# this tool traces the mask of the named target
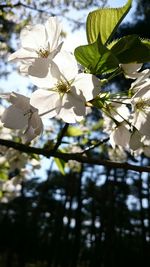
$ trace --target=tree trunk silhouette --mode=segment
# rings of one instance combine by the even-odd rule
[[[81,164],[81,169],[79,174],[77,178],[78,183],[77,190],[77,207],[75,215],[75,221],[74,240],[72,258],[72,262],[70,267],[76,267],[78,262],[79,255],[80,249],[81,229],[81,219],[82,201],[82,176],[84,168],[83,169],[83,164]]]

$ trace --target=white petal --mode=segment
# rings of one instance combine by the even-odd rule
[[[62,74],[62,77],[66,77],[64,78],[68,81],[72,81],[70,80],[74,79],[78,72],[78,68],[77,63],[75,58],[71,53],[64,51],[61,50],[55,57],[53,61],[56,63],[59,69]]]
[[[37,59],[34,65],[30,67],[29,68],[29,72],[28,70],[29,76],[30,78],[33,83],[34,84],[39,87],[47,88],[51,88],[55,87],[58,81],[60,80],[61,74],[57,66],[54,62],[48,60],[50,59],[44,60],[46,59],[40,59],[42,60]]]
[[[22,48],[20,48],[20,49],[13,53],[8,57],[8,61],[17,60],[28,60],[32,58],[37,58],[38,56],[38,55],[34,50],[30,50]]]
[[[141,85],[142,87],[143,88],[146,81],[149,80],[150,76],[150,70],[148,69],[143,70],[145,71],[140,72],[141,74],[131,85],[131,89],[135,91],[133,92],[139,91],[137,90],[141,89]]]
[[[126,105],[118,103],[114,103],[116,102],[112,103],[111,102],[112,110],[110,112],[112,117],[118,121],[118,122],[122,122],[126,119],[127,121],[129,118],[130,113],[129,110]],[[123,99],[122,101],[124,102]]]
[[[36,50],[40,49],[39,48],[44,46],[45,48],[46,38],[46,33],[44,25],[40,24],[36,24],[38,25],[31,26],[27,26],[22,30],[20,35],[22,47],[24,48],[28,48]]]
[[[143,111],[139,111],[135,113],[133,119],[132,123],[135,127],[135,128],[139,130],[139,132],[143,135],[149,136],[150,138],[150,113],[147,114]]]
[[[139,97],[139,100],[142,96],[143,97],[145,98],[143,99],[150,98],[150,89],[149,91],[150,85],[150,80],[147,81],[141,85],[140,86],[139,90],[137,91],[136,92],[131,99],[132,102],[132,99],[137,98],[138,99]]]
[[[57,48],[58,44],[58,42],[62,28],[61,23],[59,22],[57,17],[51,17],[46,21],[45,25],[47,37],[49,44],[50,48],[50,52],[51,52]]]
[[[114,146],[117,145],[123,147],[127,147],[129,143],[130,138],[130,134],[131,135],[129,131],[124,125],[125,124],[120,124],[118,127],[113,130],[110,136],[110,142],[112,145],[112,147],[116,147]]]
[[[31,76],[36,76],[34,77],[42,78],[46,77],[48,73],[48,69],[50,62],[48,58],[39,58],[35,59],[35,60],[29,68],[28,70],[28,74]]]
[[[85,103],[75,94],[71,93],[65,94],[62,101],[62,105],[59,114],[60,118],[62,118],[62,120],[68,123],[75,123],[80,121],[84,118],[86,109],[85,107]]]
[[[29,98],[23,95],[22,95],[14,92],[10,94],[10,102],[18,108],[24,112],[27,111],[29,111],[30,107]]]
[[[94,76],[95,75],[81,73],[77,75],[72,85],[77,89],[77,91],[82,93],[86,100],[87,101],[91,100],[95,97],[100,93],[100,83],[99,79]]]
[[[44,127],[41,127],[42,123],[42,121],[38,113],[39,112],[34,112],[31,117],[29,121],[29,125],[31,125],[33,129],[41,128],[41,129]]]
[[[134,63],[130,63],[128,64],[121,64],[121,66],[124,72],[125,77],[128,78],[135,79],[137,78],[142,74],[137,72],[141,69],[141,68],[143,64],[141,62],[140,64]]]
[[[139,131],[135,130],[134,131],[131,135],[129,145],[131,150],[132,149],[134,151],[142,147],[142,143],[141,140],[142,136]]]
[[[25,132],[23,137],[23,141],[26,143],[30,142],[31,141],[36,137],[42,133],[43,129],[43,124],[41,119],[38,114],[38,112],[34,112],[31,117],[29,121],[29,123],[28,127]]]
[[[46,113],[49,118],[55,117],[57,113],[56,108],[57,110],[57,104],[60,99],[60,97],[58,93],[53,91],[47,90],[39,89],[34,92],[33,92],[31,96],[30,103],[31,105],[38,109],[39,113],[39,115],[46,115]]]
[[[12,105],[13,106],[8,107],[4,112],[2,115],[1,120],[4,124],[4,128],[5,127],[13,129],[21,129],[25,127],[28,123],[28,119],[21,110]]]
[[[20,73],[24,75],[28,75],[28,71],[29,67],[32,63],[31,64],[29,60],[28,62],[23,60],[22,60],[20,65],[19,68]]]

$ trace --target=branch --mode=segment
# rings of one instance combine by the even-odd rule
[[[7,3],[9,4],[4,4],[0,5],[0,9],[11,8],[16,8],[20,6],[22,6],[28,9],[29,9],[42,13],[48,13],[49,15],[49,13],[54,16],[55,16],[55,14],[46,10],[40,9],[30,5],[25,4],[19,1],[15,4],[13,4],[9,3],[11,4]]]
[[[42,155],[48,158],[52,156],[53,157],[59,158],[64,160],[65,161],[74,160],[83,163],[85,163],[93,165],[98,165],[105,166],[111,168],[120,168],[127,170],[131,170],[139,172],[150,172],[150,167],[148,166],[139,166],[127,163],[128,162],[123,163],[106,160],[95,157],[88,157],[81,154],[83,153],[64,153],[46,149],[33,147],[18,143],[8,140],[0,139],[0,145],[5,146],[9,148],[13,148],[21,152],[23,152],[29,154],[35,154]]]

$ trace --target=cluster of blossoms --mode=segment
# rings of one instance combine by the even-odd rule
[[[100,80],[95,76],[91,74],[79,73],[78,66],[74,56],[70,53],[62,49],[63,43],[59,42],[62,28],[60,23],[56,17],[50,17],[44,25],[40,24],[32,26],[28,26],[23,29],[20,36],[21,40],[21,48],[17,51],[9,56],[9,61],[20,61],[20,72],[28,75],[32,83],[39,88],[31,94],[30,98],[14,92],[0,96],[7,99],[12,104],[4,112],[1,119],[5,127],[13,129],[22,129],[24,142],[29,142],[42,133],[43,127],[42,117],[46,116],[49,118],[57,117],[68,123],[75,123],[81,121],[84,117],[86,113],[86,102],[94,98],[100,91]]]
[[[12,104],[2,113],[1,120],[4,126],[11,129],[19,129],[23,131],[23,140],[26,144],[42,133],[44,127],[42,120],[46,115],[49,118],[59,118],[68,123],[74,123],[82,121],[87,113],[87,108],[89,102],[94,105],[93,99],[97,99],[101,100],[103,93],[101,87],[101,80],[94,75],[89,73],[79,71],[77,62],[73,54],[63,50],[63,42],[60,41],[61,37],[62,26],[57,17],[50,17],[44,25],[40,24],[25,27],[21,32],[21,48],[17,51],[9,56],[9,61],[16,61],[20,63],[20,72],[28,76],[33,84],[39,87],[29,97],[13,92],[9,94],[0,95]],[[142,64],[131,63],[129,64],[120,64],[119,68],[124,75],[126,79],[132,79],[134,80],[129,91],[126,95],[126,97],[110,95],[106,97],[101,109],[104,115],[104,131],[110,135],[110,142],[113,148],[119,147],[133,151],[141,151],[150,156],[149,146],[150,142],[150,70],[147,69],[141,72]]]
[[[121,66],[124,72],[125,78],[136,79],[131,85],[130,92],[130,97],[115,97],[111,99],[111,104],[109,99],[106,105],[107,111],[104,116],[104,126],[105,130],[110,136],[110,142],[113,148],[119,147],[135,152],[139,154],[143,152],[146,156],[150,157],[150,71],[149,69],[139,72],[143,64],[126,64]]]
[[[31,174],[36,170],[34,169],[39,169],[41,166],[39,159],[39,157],[35,157],[35,155],[29,157],[26,153],[23,153],[12,148],[7,148],[6,146],[0,145],[0,169],[1,173],[0,186],[0,202],[7,202],[15,197],[20,196],[22,186],[21,183],[29,179]],[[15,137],[15,133],[13,134],[11,130],[11,129],[3,127],[3,125],[0,120],[0,138],[10,140]],[[0,110],[0,117],[1,119],[1,115],[5,113],[4,109],[1,105]]]
[[[15,197],[16,197],[20,196],[23,182],[28,180],[30,176],[35,170],[41,168],[40,163],[38,159],[29,157],[28,156],[27,154],[23,153],[12,148],[7,148],[3,146],[1,146],[1,151],[0,166],[1,170],[3,173],[3,175],[1,175],[0,184],[0,202],[7,202]],[[28,166],[27,168],[25,167]]]

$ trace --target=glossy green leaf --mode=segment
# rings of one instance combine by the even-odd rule
[[[56,158],[54,158],[54,160],[58,168],[62,175],[65,175],[65,166],[66,162],[62,159]]]
[[[150,43],[148,40],[144,40],[140,39],[137,35],[131,35],[129,36],[125,36],[121,38],[115,42],[113,42],[113,45],[110,45],[111,49],[111,50],[116,57],[118,58],[120,64],[121,63],[128,63],[135,62],[140,63],[149,62],[150,60]]]
[[[126,4],[122,7],[118,8],[102,8],[92,12],[90,12],[87,18],[86,29],[87,35],[87,39],[89,43],[92,43],[96,41],[99,33],[103,44],[110,41],[111,38],[117,29],[121,22],[124,18],[130,9],[131,7],[132,0],[128,0]]]
[[[106,46],[102,44],[99,38],[98,37],[97,41],[92,44],[81,46],[77,47],[75,50],[75,56],[78,62],[90,71],[91,73],[96,74],[102,74],[114,71],[119,65],[119,63],[117,59],[113,54]]]

